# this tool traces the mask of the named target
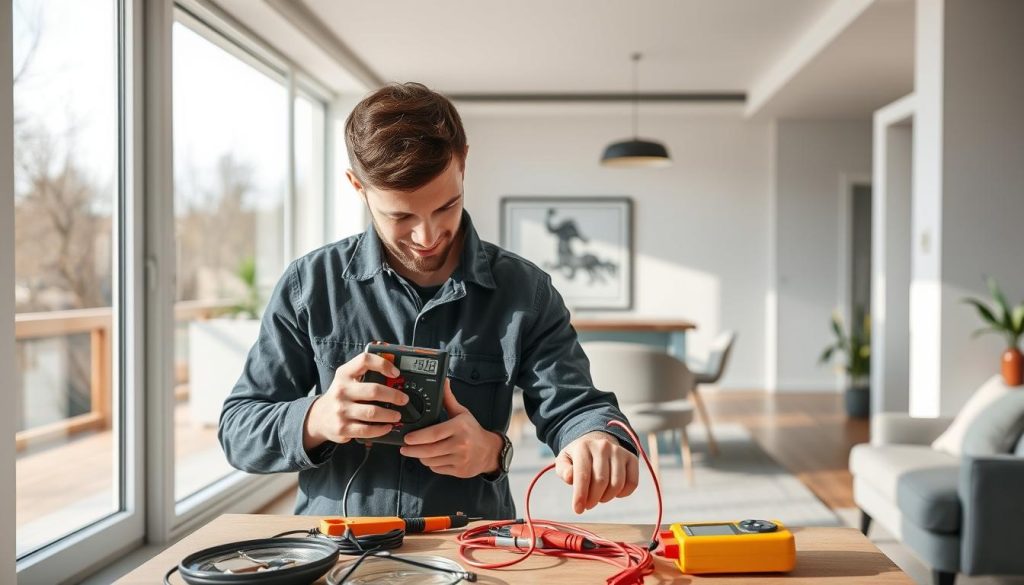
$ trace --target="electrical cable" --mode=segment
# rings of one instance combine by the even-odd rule
[[[345,486],[342,499],[342,517],[348,517],[347,510],[347,502],[349,491],[355,479],[368,460],[372,444],[368,442],[363,445],[365,445],[364,458],[353,472]]]
[[[477,575],[472,572],[460,570],[455,570],[443,567],[439,567],[429,563],[421,562],[412,558],[394,555],[387,551],[365,551],[355,562],[345,567],[346,571],[334,580],[335,575],[332,573],[329,577],[329,581],[343,584],[363,563],[368,558],[380,558],[387,559],[407,564],[422,569],[446,573],[457,579],[456,582],[463,580],[470,582],[477,582]],[[339,567],[334,570],[336,571],[342,567]]]
[[[311,533],[315,531],[315,535],[331,540],[338,546],[340,554],[352,556],[357,556],[370,552],[397,549],[403,545],[405,534],[405,530],[395,529],[382,534],[372,534],[355,537],[348,529],[342,537],[333,537],[324,535],[314,528]]]
[[[612,420],[608,426],[618,426],[627,433],[643,460],[653,480],[658,502],[657,520],[649,543],[646,547],[628,543],[610,541],[584,529],[567,524],[547,520],[533,519],[530,510],[530,502],[533,489],[540,478],[555,467],[553,463],[544,468],[534,476],[526,492],[525,509],[525,520],[502,521],[468,528],[458,536],[460,558],[471,566],[487,569],[503,568],[522,562],[535,553],[562,558],[575,558],[601,561],[617,567],[621,570],[606,580],[607,585],[638,585],[644,583],[644,577],[654,572],[654,561],[651,553],[658,545],[663,509],[660,484],[649,459],[632,429],[619,421]],[[486,563],[475,560],[469,556],[470,551],[482,549],[496,550],[490,531],[525,522],[528,530],[523,536],[529,539],[529,546],[524,549],[501,547],[506,550],[517,555],[511,560],[493,563]],[[551,548],[537,548],[537,538],[544,529],[556,530],[587,539],[598,546],[591,550],[579,551]]]

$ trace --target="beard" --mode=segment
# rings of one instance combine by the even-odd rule
[[[456,240],[449,233],[444,236],[447,240],[441,247],[436,254],[428,257],[422,257],[417,255],[400,242],[395,244],[380,236],[382,232],[374,217],[373,222],[379,238],[389,257],[411,273],[429,275],[441,269],[446,263]]]

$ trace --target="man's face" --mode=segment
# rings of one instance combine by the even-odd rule
[[[456,243],[463,206],[464,163],[453,156],[453,161],[442,173],[425,185],[412,191],[390,191],[363,185],[349,171],[349,179],[364,198],[379,236],[391,259],[401,265],[395,267],[400,273],[407,272],[414,276],[431,277],[445,266]]]

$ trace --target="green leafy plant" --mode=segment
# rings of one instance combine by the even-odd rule
[[[990,276],[985,280],[996,306],[991,307],[979,299],[975,298],[963,298],[964,303],[974,306],[986,326],[975,331],[971,337],[975,337],[988,333],[998,334],[1004,336],[1008,349],[1018,348],[1020,340],[1024,332],[1024,303],[1011,307],[995,279]]]
[[[831,329],[835,336],[835,340],[830,346],[826,347],[819,358],[819,363],[828,363],[838,354],[845,354],[845,364],[844,369],[855,383],[866,380],[870,372],[870,317],[861,306],[855,309],[855,318],[849,334],[845,332],[840,314],[834,313],[831,322]]]
[[[260,303],[259,294],[256,277],[256,267],[255,260],[251,257],[243,260],[240,265],[236,274],[245,286],[245,295],[241,301],[234,305],[229,309],[228,314],[232,316],[241,317],[252,319],[258,319]]]

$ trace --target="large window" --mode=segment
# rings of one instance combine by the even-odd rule
[[[266,298],[290,259],[326,243],[326,188],[334,184],[329,163],[333,94],[267,46],[232,26],[211,3],[184,0],[13,0],[14,240],[14,274],[4,273],[0,285],[15,287],[15,382],[6,407],[16,411],[16,526],[19,581],[30,583],[70,582],[147,536],[156,543],[165,541],[224,510],[249,511],[277,496],[293,477],[249,477],[230,468],[216,439],[220,410],[255,339]]]
[[[246,354],[255,341],[265,298],[283,271],[286,255],[286,203],[288,191],[288,90],[283,77],[225,45],[216,43],[212,32],[204,34],[179,22],[173,28],[174,205],[177,260],[176,316],[178,327],[175,349],[176,376],[175,439],[175,498],[178,502],[231,473],[215,435],[222,403],[240,374]]]
[[[17,387],[9,395],[18,414],[16,475],[17,553],[20,558],[126,508],[121,486],[127,470],[121,447],[125,427],[120,423],[123,403],[115,398],[120,384],[118,345],[121,308],[116,291],[122,270],[118,253],[119,179],[118,4],[113,0],[13,0],[15,141],[15,270]]]
[[[312,94],[301,90],[294,101],[295,194],[295,229],[296,256],[300,256],[324,244],[326,230],[325,214],[326,146],[326,105]]]

